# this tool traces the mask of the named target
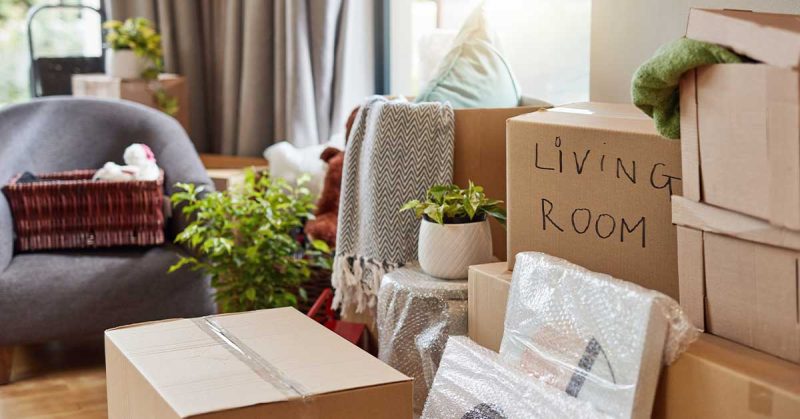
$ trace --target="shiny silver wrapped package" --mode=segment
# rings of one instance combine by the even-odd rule
[[[467,334],[467,282],[463,280],[442,280],[424,274],[418,267],[400,268],[384,275],[378,295],[377,310],[377,324],[379,347],[379,359],[401,372],[414,378],[414,408],[417,413],[421,412],[440,362],[448,337]]]
[[[595,410],[586,402],[576,399],[529,376],[515,366],[504,363],[495,352],[480,346],[465,337],[453,337],[449,340],[422,416],[426,419],[519,419],[537,418],[548,419],[566,418],[582,419],[610,417]]]

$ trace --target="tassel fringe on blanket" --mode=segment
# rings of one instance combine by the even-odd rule
[[[424,198],[426,190],[432,185],[452,182],[454,136],[454,114],[450,104],[430,103],[413,104],[403,100],[389,100],[379,95],[367,99],[356,117],[345,153],[337,237],[337,249],[333,265],[332,285],[335,289],[334,307],[354,308],[357,313],[375,310],[377,295],[383,275],[417,259],[417,247],[419,223],[410,213],[399,213],[399,209],[407,200]]]

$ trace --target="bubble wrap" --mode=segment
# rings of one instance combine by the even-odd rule
[[[663,294],[603,274],[595,273],[561,259],[540,253],[517,254],[509,297],[500,355],[505,361],[518,366],[529,374],[575,398],[588,402],[598,410],[617,418],[650,417],[661,364],[670,364],[697,336],[699,331],[693,327],[676,302]]]
[[[384,275],[378,295],[377,310],[377,323],[380,359],[397,370],[414,378],[413,398],[415,413],[421,412],[441,359],[448,337],[467,334],[467,282],[463,280],[442,280],[424,274],[418,267],[400,268]]]
[[[595,410],[588,403],[574,398],[543,383],[531,378],[519,369],[505,363],[499,357],[497,353],[482,347],[465,337],[454,337],[449,339],[438,373],[431,389],[422,417],[428,419],[447,419],[454,418],[471,419],[586,418],[606,418],[610,417]]]

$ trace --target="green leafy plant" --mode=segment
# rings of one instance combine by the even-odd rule
[[[296,185],[289,185],[284,179],[273,179],[265,174],[257,175],[251,170],[246,173],[243,185],[233,191],[203,193],[203,188],[188,184],[178,184],[179,191],[171,196],[172,203],[183,206],[181,211],[193,220],[176,238],[176,242],[186,245],[195,252],[197,256],[185,256],[169,269],[169,273],[186,266],[195,270],[202,270],[211,276],[217,299],[222,311],[228,312],[298,305],[298,298],[306,299],[302,284],[310,278],[312,268],[331,269],[330,249],[324,242],[316,240],[303,245],[297,238],[297,233],[302,227],[305,220],[311,218],[314,207],[310,193],[304,185],[308,178],[301,178]]]
[[[115,50],[130,50],[140,57],[146,58],[151,64],[142,72],[141,77],[148,82],[153,93],[154,100],[159,109],[170,116],[176,115],[179,109],[177,98],[169,95],[158,80],[158,76],[163,70],[163,54],[160,35],[155,28],[153,22],[145,18],[138,17],[128,19],[124,21],[112,20],[107,21],[102,25],[106,31],[105,41],[108,47]]]
[[[482,186],[476,186],[471,180],[467,189],[461,189],[458,185],[450,184],[435,185],[428,189],[425,201],[412,200],[403,205],[399,211],[413,211],[417,218],[424,217],[439,224],[462,223],[484,220],[488,216],[495,218],[505,226],[506,214],[501,205],[502,201],[486,198]]]
[[[116,50],[132,50],[137,56],[146,58],[152,63],[151,72],[160,70],[163,66],[161,42],[161,37],[155,28],[153,22],[145,18],[138,17],[128,19],[124,21],[112,20],[107,21],[102,25],[107,31],[105,40],[109,48]]]

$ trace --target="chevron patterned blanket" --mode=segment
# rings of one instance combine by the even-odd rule
[[[332,284],[336,291],[333,306],[354,307],[358,314],[367,310],[373,314],[382,275],[417,259],[419,223],[411,214],[397,212],[407,200],[423,198],[431,185],[452,182],[454,137],[454,113],[449,103],[410,103],[405,100],[389,100],[378,95],[368,98],[357,115],[346,148],[340,199],[336,252],[333,269]]]

